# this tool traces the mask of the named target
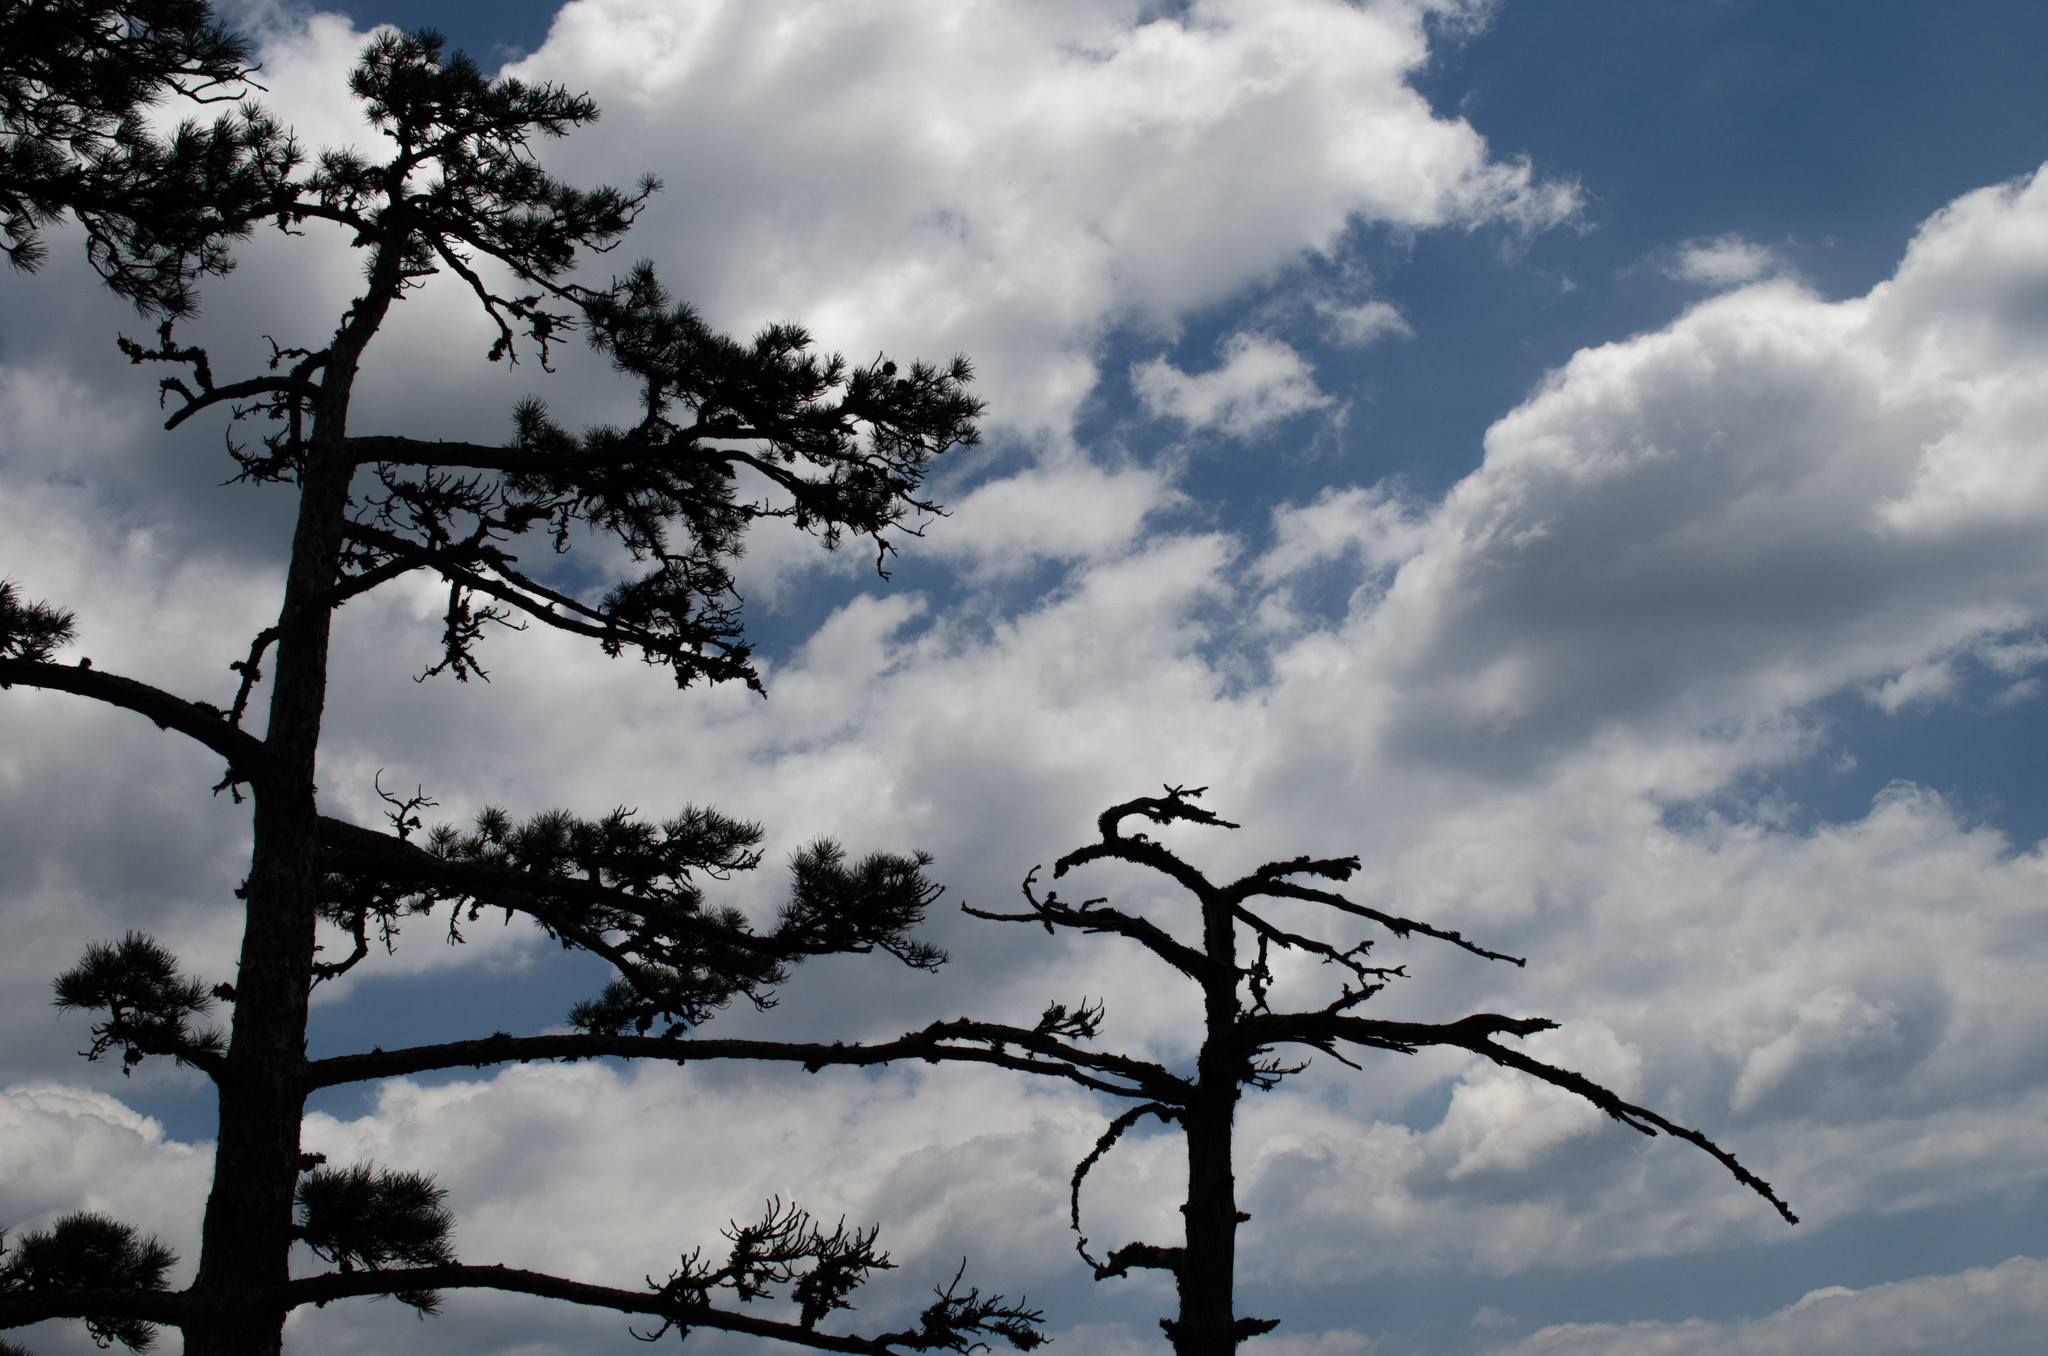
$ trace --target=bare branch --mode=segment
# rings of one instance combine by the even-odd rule
[[[1680,1125],[1648,1109],[1627,1102],[1608,1089],[1575,1072],[1551,1066],[1490,1039],[1499,1034],[1525,1036],[1556,1028],[1556,1023],[1542,1018],[1512,1018],[1496,1014],[1477,1014],[1442,1025],[1373,1020],[1325,1013],[1309,1014],[1259,1014],[1242,1017],[1233,1031],[1244,1050],[1280,1043],[1296,1043],[1331,1052],[1332,1042],[1339,1041],[1407,1054],[1425,1046],[1450,1046],[1469,1050],[1501,1066],[1514,1069],[1583,1097],[1614,1119],[1648,1136],[1660,1132],[1689,1141],[1718,1160],[1737,1180],[1767,1200],[1789,1224],[1799,1220],[1775,1191],[1702,1133]]]
[[[811,1073],[830,1066],[868,1067],[909,1060],[979,1063],[1059,1077],[1110,1095],[1179,1102],[1188,1095],[1189,1085],[1160,1066],[1122,1056],[1083,1051],[1043,1032],[963,1020],[939,1023],[891,1041],[867,1045],[576,1033],[517,1037],[502,1033],[480,1039],[332,1057],[309,1063],[306,1086],[314,1088],[463,1067],[479,1068],[501,1063],[602,1058],[652,1059],[681,1064],[696,1060],[747,1059],[798,1065]],[[1030,1052],[1022,1055],[1008,1052],[1011,1045]]]
[[[1180,972],[1199,980],[1220,975],[1224,969],[1196,948],[1186,945],[1148,920],[1103,906],[1103,899],[1092,899],[1073,904],[1060,900],[1056,892],[1049,892],[1041,901],[1032,889],[1039,867],[1034,866],[1025,879],[1022,890],[1033,907],[1030,913],[1007,914],[982,911],[963,904],[961,909],[972,916],[995,921],[1041,922],[1050,933],[1055,925],[1073,927],[1089,933],[1115,933],[1135,940]]]
[[[135,680],[93,669],[87,659],[74,666],[35,661],[0,658],[0,691],[17,684],[83,696],[144,715],[162,729],[174,730],[191,738],[228,760],[232,773],[240,780],[262,782],[268,768],[270,758],[262,741],[230,724],[223,712],[208,704],[190,702]]]
[[[182,1323],[189,1309],[187,1292],[125,1288],[93,1287],[0,1296],[0,1330],[12,1329],[52,1319],[124,1319],[171,1325]]]
[[[1147,1103],[1129,1108],[1110,1122],[1087,1154],[1076,1166],[1070,1178],[1070,1225],[1076,1236],[1077,1252],[1093,1270],[1097,1280],[1127,1273],[1132,1266],[1147,1266],[1176,1271],[1184,1249],[1166,1249],[1144,1244],[1129,1244],[1112,1252],[1107,1261],[1099,1261],[1087,1251],[1088,1238],[1082,1232],[1080,1213],[1080,1193],[1083,1182],[1096,1163],[1109,1151],[1125,1132],[1147,1115],[1156,1116],[1164,1122],[1179,1119],[1179,1109],[1155,1103]]]
[[[1391,915],[1350,901],[1339,895],[1281,880],[1262,880],[1258,887],[1246,893],[1319,903],[1349,914],[1370,919],[1381,924],[1399,938],[1415,933],[1449,942],[1482,958],[1506,961],[1518,967],[1526,966],[1526,959],[1485,949],[1466,939],[1457,930],[1445,930],[1414,920]],[[1227,889],[1233,890],[1246,883],[1241,881]],[[1262,879],[1254,875],[1246,880]]]

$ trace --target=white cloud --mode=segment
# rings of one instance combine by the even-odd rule
[[[2041,1333],[2048,1328],[2048,1262],[2018,1256],[1996,1267],[1973,1269],[1956,1275],[1925,1277],[1854,1290],[1836,1286],[1815,1291],[1769,1317],[1730,1323],[1693,1319],[1681,1323],[1571,1324],[1546,1328],[1520,1341],[1494,1349],[1489,1356],[1759,1356],[1906,1356],[1918,1352],[1947,1356],[2026,1356],[2039,1350]]]
[[[974,578],[998,578],[1020,574],[1046,561],[1079,562],[1122,551],[1137,542],[1146,516],[1179,500],[1166,477],[1156,470],[1134,467],[1108,471],[1078,459],[1039,467],[987,483],[950,508],[948,518],[931,526],[920,551],[960,562]]]
[[[1370,300],[1356,305],[1319,304],[1316,309],[1324,316],[1337,342],[1356,347],[1367,346],[1387,337],[1410,338],[1414,333],[1413,328],[1397,307],[1385,300]]]
[[[1283,506],[1274,511],[1274,545],[1253,563],[1253,577],[1268,585],[1356,550],[1368,571],[1380,571],[1403,562],[1419,552],[1426,543],[1425,524],[1415,504],[1378,487],[1325,490],[1311,506]]]
[[[1097,809],[1162,780],[1205,782],[1244,832],[1188,840],[1224,868],[1305,851],[1364,853],[1355,896],[1531,955],[1527,973],[1392,945],[1419,978],[1374,1000],[1389,1015],[1540,1011],[1569,1023],[1547,1048],[1726,1140],[1817,1221],[2029,1187],[2048,1158],[2039,900],[2048,862],[1913,787],[1895,787],[1860,821],[1795,835],[1732,807],[1681,830],[1665,810],[1811,746],[1807,703],[1935,673],[1963,653],[2014,676],[2035,662],[2048,595],[2047,367],[2048,186],[2037,178],[1968,196],[1927,223],[1892,281],[1842,302],[1775,280],[1711,299],[1657,331],[1582,352],[1489,431],[1484,464],[1434,504],[1378,486],[1334,490],[1276,515],[1271,549],[1157,524],[1176,491],[1163,473],[1056,454],[967,494],[924,549],[987,581],[1057,561],[1062,586],[1012,616],[955,616],[907,595],[849,603],[770,672],[771,701],[732,691],[689,695],[546,634],[493,640],[491,686],[413,685],[424,643],[403,592],[343,614],[323,803],[374,823],[370,775],[425,782],[453,817],[486,798],[519,809],[710,802],[769,822],[774,853],[823,831],[863,848],[929,846],[958,898],[1007,901],[1025,868],[1085,839]],[[1003,426],[1059,448],[1107,327],[1131,318],[1165,332],[1365,218],[1405,226],[1554,221],[1571,206],[1403,84],[1425,55],[1420,6],[1197,4],[1179,21],[1087,4],[860,7],[581,2],[524,69],[595,90],[609,121],[570,145],[578,179],[656,168],[674,185],[634,247],[681,264],[674,281],[728,326],[794,313],[837,346],[977,354]],[[369,1117],[315,1124],[340,1152],[439,1171],[459,1196],[463,1250],[632,1279],[778,1185],[882,1220],[909,1260],[965,1250],[998,1279],[1067,1274],[1058,1213],[1072,1153],[1101,1124],[1091,1109],[1005,1080],[800,1082],[579,1067],[390,1089]],[[1451,1058],[1384,1059],[1246,1103],[1246,1275],[1309,1282],[1434,1267],[1582,1266],[1774,1238],[1783,1227],[1686,1144],[1640,1141],[1570,1102]],[[71,1059],[44,986],[81,945],[133,924],[157,928],[211,978],[233,963],[221,907],[236,879],[239,813],[200,794],[219,771],[147,729],[16,692],[0,705],[10,1059]],[[263,550],[262,500],[206,501],[216,535],[165,533],[146,494],[154,455],[108,391],[148,392],[146,376],[108,376],[67,329],[6,373],[0,526],[36,593],[80,608],[96,659],[210,698],[275,595],[233,552]],[[759,1029],[873,1036],[956,1011],[1028,1019],[1048,997],[1109,996],[1114,1041],[1185,1054],[1189,1000],[1118,946],[974,923],[946,913],[930,929],[959,959],[937,979],[885,984],[857,963],[811,967]],[[486,421],[537,375],[440,378],[484,343],[431,291],[409,303],[385,364],[363,379],[381,418]],[[1210,374],[1141,367],[1160,413],[1241,436],[1327,400],[1295,350],[1244,331]],[[1172,1221],[1165,1142],[1123,1145],[1090,1183],[1090,1219],[1134,1237]],[[165,1171],[162,1218],[187,1217],[184,1158],[99,1101],[25,1117]],[[1246,634],[1249,607],[1333,562],[1366,576],[1342,619]],[[305,305],[276,241],[256,241],[221,329]],[[453,1332],[371,1308],[323,1314],[333,1348],[427,1349]],[[558,1340],[515,1305],[479,1350]],[[354,39],[331,23],[307,36],[310,87]],[[10,1221],[80,1195],[60,1172],[48,1204],[8,1177]],[[423,926],[396,965],[463,963]],[[59,264],[9,297],[86,295]],[[1448,1085],[1439,1125],[1401,1125],[1405,1104]],[[179,473],[218,462],[212,433],[172,448]],[[322,296],[349,281],[347,257],[297,275]],[[560,405],[600,404],[572,354]],[[1365,1339],[1335,1332],[1274,1349],[1346,1352]],[[771,907],[773,872],[728,897]],[[1167,919],[1176,902],[1111,879]]]
[[[1845,685],[1899,681],[1880,701],[1938,696],[1945,657],[2030,630],[2048,602],[2048,481],[2027,449],[2048,424],[2048,325],[2010,301],[2048,284],[2048,175],[1966,197],[1925,225],[1893,278],[1863,297],[1833,303],[1782,281],[1709,299],[1662,330],[1580,352],[1486,434],[1486,461],[1429,515],[1422,539],[1379,601],[1364,599],[1334,646],[1361,659],[1356,681],[1388,692],[1388,739],[1427,755],[1505,760],[1582,746],[1602,729],[1650,731],[1772,720]],[[1362,499],[1344,503],[1369,537],[1386,510]],[[1343,539],[1327,501],[1318,539]],[[1282,663],[1306,663],[1324,650],[1306,643]]]
[[[1190,376],[1161,357],[1131,367],[1132,388],[1153,418],[1175,418],[1193,432],[1215,428],[1234,438],[1250,440],[1295,415],[1330,407],[1332,399],[1317,388],[1311,367],[1287,344],[1264,334],[1237,333],[1219,343],[1220,368]]]
[[[1954,694],[1958,679],[1951,662],[1942,659],[1912,665],[1897,675],[1867,688],[1866,693],[1870,701],[1888,714],[1896,714],[1903,708],[1916,703],[1931,703]]]
[[[1109,325],[1130,322],[1171,331],[1192,308],[1220,302],[1361,221],[1414,229],[1495,221],[1537,230],[1576,210],[1575,189],[1538,180],[1526,164],[1498,162],[1466,121],[1439,117],[1406,81],[1427,59],[1426,16],[1450,19],[1485,6],[1408,0],[1203,0],[1169,16],[1137,3],[924,0],[879,8],[787,1],[576,0],[560,11],[546,44],[516,70],[594,91],[607,112],[603,136],[577,139],[575,172],[625,182],[650,169],[674,186],[638,228],[631,249],[651,255],[716,322],[738,328],[798,315],[827,343],[868,351],[974,354],[997,427],[1058,433],[1095,380],[1094,346]]]
[[[196,1264],[199,1213],[212,1177],[211,1146],[166,1141],[160,1123],[136,1114],[113,1097],[44,1081],[15,1084],[0,1091],[0,1131],[8,1150],[0,1159],[0,1197],[8,1210],[0,1225],[10,1233],[48,1227],[60,1216],[82,1209],[107,1214],[169,1244],[181,1259],[171,1276],[173,1285],[187,1283]]]
[[[1355,1331],[1339,1330],[1309,1336],[1293,1335],[1269,1335],[1251,1339],[1241,1347],[1250,1356],[1370,1356],[1380,1345],[1370,1338]]]
[[[1675,279],[1720,288],[1747,284],[1778,270],[1779,260],[1774,249],[1745,240],[1734,233],[1712,238],[1687,241],[1679,247],[1676,260],[1664,270]]]

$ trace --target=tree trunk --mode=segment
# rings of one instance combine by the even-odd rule
[[[1235,1080],[1227,1077],[1218,1088],[1205,1072],[1197,1102],[1186,1110],[1184,1126],[1189,1168],[1185,1216],[1185,1248],[1178,1277],[1180,1317],[1168,1330],[1176,1356],[1230,1356],[1237,1344],[1233,1297],[1235,1232],[1238,1224],[1232,1160],[1232,1124],[1236,1094]]]
[[[267,746],[273,759],[267,777],[253,785],[253,864],[245,886],[246,924],[235,990],[233,1030],[221,1084],[215,1174],[203,1221],[202,1251],[184,1343],[187,1356],[273,1356],[281,1351],[285,1310],[280,1299],[287,1282],[305,1088],[307,1015],[314,956],[318,870],[318,817],[314,773],[325,695],[331,611],[326,597],[333,584],[351,469],[341,458],[318,458],[317,451],[302,479],[300,508],[276,651]]]
[[[1167,1329],[1177,1356],[1231,1356],[1239,1341],[1233,1301],[1235,1232],[1239,1221],[1235,1199],[1232,1142],[1234,1111],[1244,1070],[1243,1057],[1229,1052],[1238,1015],[1235,917],[1229,905],[1213,892],[1202,893],[1203,951],[1217,969],[1204,980],[1205,1038],[1198,1058],[1195,1096],[1183,1114],[1189,1171],[1185,1213],[1185,1243],[1178,1279],[1181,1317]]]

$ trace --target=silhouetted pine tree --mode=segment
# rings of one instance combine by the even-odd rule
[[[336,610],[409,573],[437,576],[448,597],[431,673],[478,674],[477,645],[491,623],[551,626],[670,670],[677,684],[756,680],[728,570],[751,524],[780,517],[832,544],[864,536],[886,560],[892,531],[931,506],[919,496],[930,459],[976,439],[967,363],[849,366],[788,325],[740,343],[712,331],[641,265],[603,289],[569,279],[580,255],[614,247],[658,185],[578,191],[541,171],[532,144],[595,120],[591,100],[551,86],[491,79],[429,32],[375,39],[349,81],[383,143],[378,156],[331,150],[308,162],[288,132],[253,107],[158,138],[140,120],[145,103],[172,90],[207,99],[247,74],[248,49],[194,2],[29,3],[0,20],[0,225],[17,266],[38,262],[43,228],[68,214],[84,224],[93,261],[113,289],[164,321],[152,342],[120,341],[131,361],[172,369],[159,383],[172,428],[213,409],[264,429],[254,444],[229,444],[241,481],[290,487],[298,507],[280,614],[229,665],[240,680],[217,706],[55,656],[74,637],[72,615],[0,583],[0,684],[62,691],[134,711],[223,757],[222,789],[252,803],[253,857],[241,893],[245,930],[235,981],[207,985],[146,935],[95,946],[56,983],[59,1005],[96,1013],[89,1056],[170,1057],[204,1073],[218,1088],[219,1139],[196,1279],[186,1291],[164,1289],[169,1252],[117,1222],[81,1213],[18,1239],[0,1264],[0,1328],[56,1317],[83,1317],[96,1338],[146,1346],[156,1324],[178,1327],[192,1356],[275,1352],[293,1307],[389,1294],[427,1313],[450,1287],[510,1290],[654,1317],[665,1331],[716,1327],[839,1352],[966,1351],[992,1337],[1037,1346],[1037,1313],[951,1282],[908,1331],[853,1337],[820,1328],[870,1273],[890,1265],[872,1230],[824,1229],[800,1208],[773,1201],[761,1222],[731,1227],[722,1261],[690,1251],[662,1283],[622,1290],[457,1259],[441,1191],[419,1173],[365,1164],[330,1167],[300,1149],[302,1106],[315,1089],[393,1074],[531,1058],[757,1056],[832,1063],[829,1053],[681,1036],[734,997],[760,1001],[805,956],[879,950],[921,969],[944,958],[909,934],[935,895],[921,853],[850,860],[830,842],[798,855],[789,902],[769,932],[704,901],[701,882],[757,866],[758,827],[693,807],[665,821],[486,810],[469,829],[426,827],[424,794],[390,801],[388,832],[323,816],[314,783]],[[571,1014],[576,1033],[307,1059],[308,995],[362,961],[408,917],[445,909],[453,926],[487,908],[525,915],[562,943],[605,958],[617,978]],[[638,401],[629,422],[572,433],[532,401],[516,409],[509,443],[354,433],[353,383],[391,308],[435,274],[453,275],[496,324],[491,360],[537,355],[575,331],[607,355]],[[364,284],[327,333],[275,350],[265,370],[218,378],[205,352],[173,334],[200,277],[229,269],[228,242],[265,223],[298,235],[310,223],[332,224],[362,257]],[[636,569],[600,597],[559,587],[510,548],[540,541],[564,553],[588,537],[621,545]],[[720,1296],[786,1295],[795,1313],[780,1320],[718,1306]],[[354,940],[348,955],[322,961],[316,939],[323,920]],[[333,1269],[293,1279],[287,1260],[298,1241]],[[243,728],[266,673],[268,713],[262,734]],[[741,472],[773,487],[772,501],[738,494]]]

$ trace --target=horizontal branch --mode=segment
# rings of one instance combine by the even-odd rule
[[[821,1350],[879,1356],[892,1356],[900,1349],[880,1340],[818,1332],[791,1323],[753,1317],[704,1305],[690,1305],[650,1290],[636,1291],[596,1285],[505,1266],[457,1265],[332,1273],[288,1282],[287,1295],[290,1306],[321,1305],[343,1298],[453,1289],[487,1289],[533,1295],[591,1307],[662,1318],[680,1326],[714,1328]]]
[[[892,1041],[869,1045],[570,1033],[521,1037],[500,1034],[480,1039],[332,1057],[310,1062],[306,1085],[309,1089],[456,1068],[480,1068],[502,1063],[601,1058],[649,1059],[683,1064],[698,1060],[743,1059],[798,1065],[811,1072],[830,1066],[868,1067],[906,1060],[983,1063],[1018,1071],[1057,1076],[1111,1095],[1181,1101],[1192,1091],[1187,1084],[1158,1066],[1124,1057],[1080,1051],[1042,1033],[964,1020],[940,1023]],[[1032,1050],[1036,1058],[1008,1053],[1009,1044]]]
[[[673,455],[679,445],[698,450],[694,439],[708,435],[744,439],[766,437],[758,430],[728,426],[713,429],[702,423],[677,433],[676,440],[664,445],[627,445],[612,453],[563,453],[453,441],[435,441],[392,435],[351,436],[345,444],[349,457],[358,465],[380,463],[438,469],[489,471],[512,474],[571,474],[582,471],[606,469]]]
[[[188,1293],[177,1291],[95,1287],[43,1291],[39,1293],[0,1298],[0,1330],[17,1328],[53,1319],[129,1319],[169,1325],[182,1324],[188,1312]]]
[[[1101,1280],[1128,1275],[1132,1269],[1154,1269],[1168,1271],[1178,1276],[1182,1270],[1185,1258],[1185,1248],[1178,1246],[1165,1246],[1140,1242],[1133,1242],[1122,1246],[1109,1253],[1103,1265],[1096,1267],[1096,1279]]]
[[[1232,1029],[1243,1052],[1283,1043],[1325,1048],[1334,1040],[1407,1054],[1425,1046],[1450,1045],[1483,1053],[1491,1036],[1504,1033],[1525,1036],[1556,1028],[1556,1022],[1541,1018],[1515,1018],[1489,1013],[1476,1014],[1445,1024],[1416,1023],[1353,1017],[1330,1012],[1305,1013],[1255,1013],[1241,1017]]]
[[[135,680],[93,669],[84,662],[71,666],[27,660],[0,659],[0,689],[21,685],[82,696],[144,715],[159,727],[183,733],[226,759],[239,778],[260,783],[270,761],[263,741],[230,724],[223,712],[207,704],[190,702]]]

